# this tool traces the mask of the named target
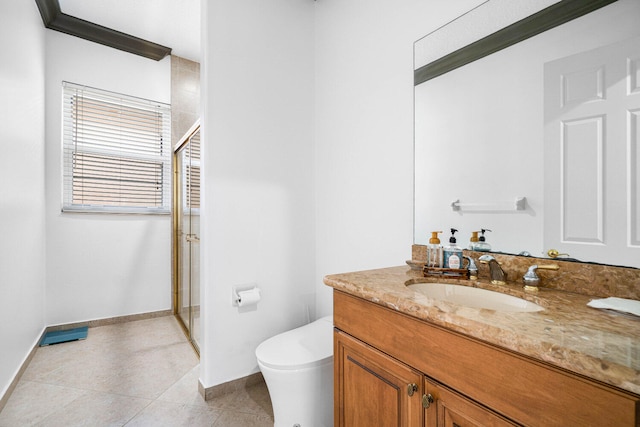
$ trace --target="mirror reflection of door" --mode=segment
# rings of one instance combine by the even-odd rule
[[[175,156],[175,201],[176,229],[175,241],[177,246],[176,291],[176,314],[181,321],[194,348],[199,352],[200,330],[200,285],[199,281],[200,251],[200,128],[198,127],[176,151]]]
[[[544,168],[544,244],[547,249],[554,248],[577,259],[590,260],[596,259],[606,263],[640,267],[640,153],[640,37],[546,63],[544,69],[544,105],[545,127]]]

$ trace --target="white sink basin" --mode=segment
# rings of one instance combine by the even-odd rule
[[[467,307],[488,309],[505,312],[535,312],[545,310],[541,306],[532,302],[516,297],[498,292],[461,285],[442,283],[417,283],[413,284],[407,284],[407,287],[432,299],[445,301]]]

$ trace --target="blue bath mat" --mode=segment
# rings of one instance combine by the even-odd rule
[[[47,332],[40,342],[39,346],[44,346],[66,342],[85,339],[87,338],[88,330],[88,326],[65,330]]]

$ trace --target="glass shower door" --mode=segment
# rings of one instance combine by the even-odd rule
[[[199,352],[200,328],[200,285],[199,281],[200,261],[200,134],[199,126],[175,152],[175,175],[176,179],[174,212],[176,216],[176,227],[174,241],[177,247],[176,258],[175,312],[186,330],[187,334],[195,349]]]

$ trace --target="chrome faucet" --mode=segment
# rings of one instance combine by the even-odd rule
[[[468,261],[467,269],[469,273],[469,278],[472,280],[476,280],[478,275],[478,270],[473,258],[466,256],[466,255],[462,257]]]
[[[536,273],[538,269],[554,270],[558,270],[559,266],[556,264],[548,264],[546,265],[533,265],[529,267],[523,278],[525,290],[531,290],[535,291],[538,290],[540,279]]]
[[[482,263],[489,265],[490,271],[491,283],[494,284],[504,285],[506,282],[506,273],[502,269],[500,265],[493,256],[489,255],[482,255],[478,260]]]

